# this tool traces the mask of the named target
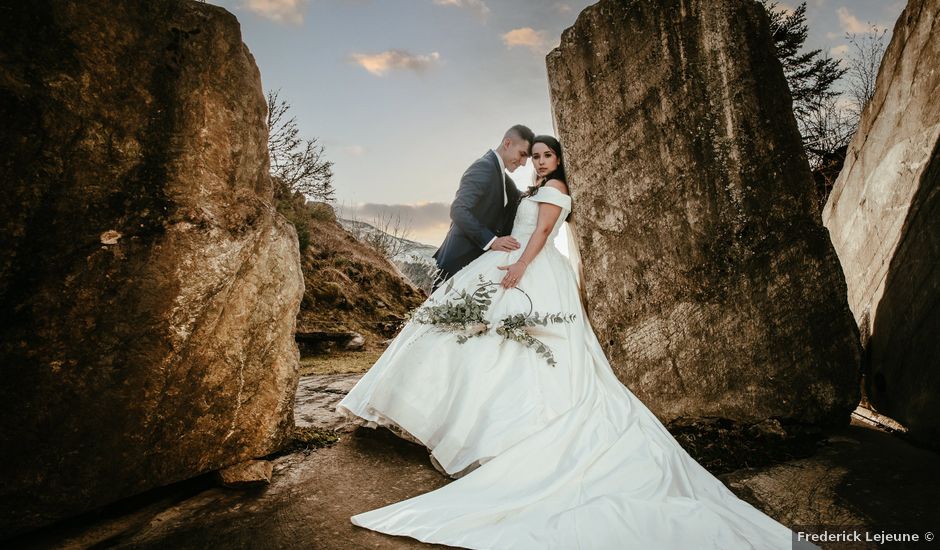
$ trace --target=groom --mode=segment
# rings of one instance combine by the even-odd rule
[[[529,156],[534,134],[527,126],[515,125],[506,131],[499,146],[489,151],[471,165],[462,176],[455,198],[450,209],[451,225],[443,243],[433,256],[440,271],[433,285],[432,292],[462,268],[488,250],[508,251],[517,249],[521,246],[516,239],[507,235],[511,232],[520,193],[505,171],[513,172],[517,168],[524,165]]]

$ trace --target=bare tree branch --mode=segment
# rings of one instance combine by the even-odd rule
[[[848,60],[848,88],[849,94],[854,101],[856,111],[859,116],[874,95],[877,76],[886,47],[885,40],[887,29],[880,29],[876,26],[869,23],[871,30],[860,37],[857,33],[846,34],[846,38],[852,46],[852,54]]]
[[[332,184],[332,162],[323,157],[324,147],[317,144],[317,138],[305,140],[301,138],[295,117],[289,115],[290,106],[286,101],[279,98],[278,91],[267,92],[269,137],[268,142],[271,175],[284,181],[291,190],[300,192],[312,200],[326,202],[335,200]]]

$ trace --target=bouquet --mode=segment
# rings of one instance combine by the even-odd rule
[[[417,323],[434,325],[437,329],[456,333],[458,343],[463,344],[471,338],[490,332],[490,322],[485,318],[485,314],[492,302],[492,297],[497,289],[497,283],[485,280],[480,274],[480,283],[472,294],[463,289],[456,297],[443,303],[428,303],[409,313],[408,318]],[[515,341],[533,349],[553,367],[557,364],[549,346],[532,335],[533,329],[553,324],[574,321],[575,314],[566,315],[561,313],[543,314],[534,312],[531,297],[520,288],[514,288],[523,293],[529,301],[529,312],[510,315],[499,320],[494,332],[507,339]],[[453,282],[451,280],[445,292],[446,296],[452,293]]]

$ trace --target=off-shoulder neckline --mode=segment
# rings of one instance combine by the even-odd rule
[[[565,197],[570,198],[570,195],[554,187],[546,186],[548,185],[542,184],[534,194],[528,196],[531,197],[545,189],[550,189],[555,192]]]
[[[555,193],[549,193],[553,197],[544,197],[545,200],[539,200],[538,193],[542,191],[545,186],[541,186],[535,194],[524,197],[534,203],[545,202],[559,206],[566,211],[570,211],[572,207],[573,201],[570,195],[566,194],[559,190],[553,187],[547,187]]]

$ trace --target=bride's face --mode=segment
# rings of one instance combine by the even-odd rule
[[[537,176],[542,177],[554,171],[558,166],[558,158],[552,150],[548,146],[543,143],[535,143],[532,148],[531,156]]]

